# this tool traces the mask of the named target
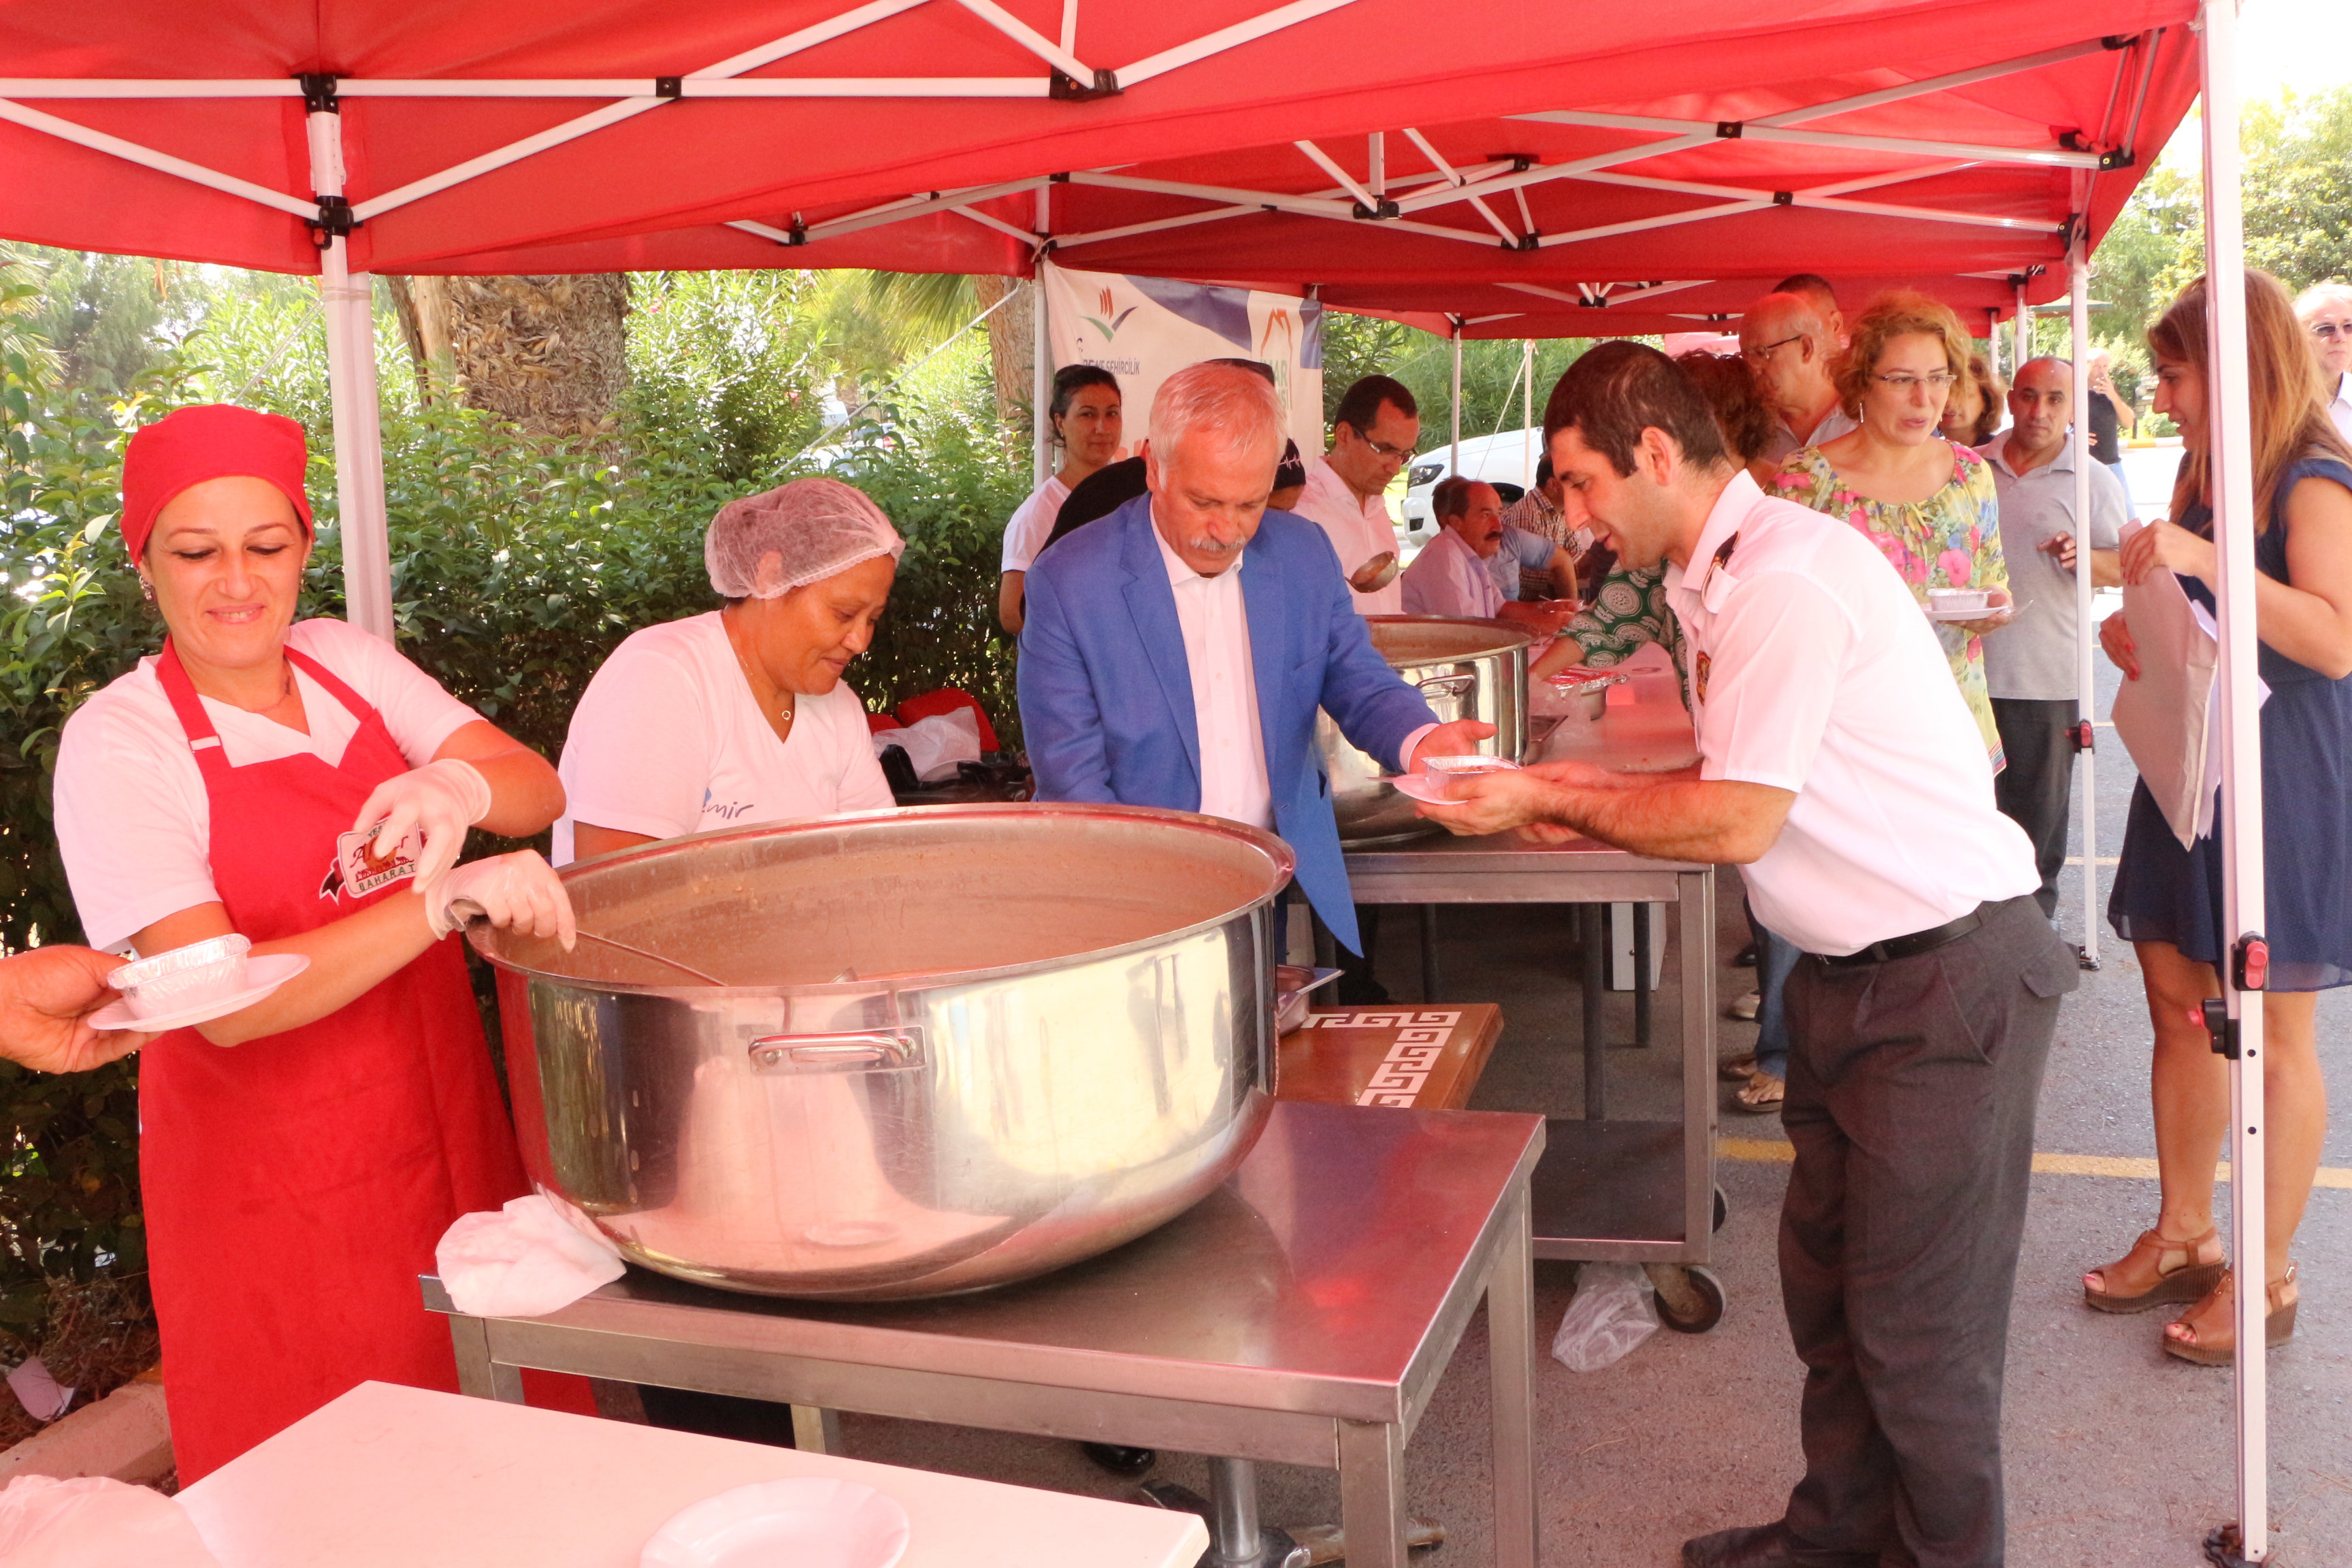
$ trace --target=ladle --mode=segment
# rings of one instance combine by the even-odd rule
[[[624,942],[584,930],[576,932],[579,938],[615,949],[693,975],[709,984],[724,987],[728,983],[689,964]]]

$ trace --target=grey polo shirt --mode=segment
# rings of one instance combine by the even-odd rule
[[[2018,621],[1982,638],[1988,689],[1993,699],[2062,700],[2079,697],[2075,577],[2041,547],[2055,534],[2070,533],[2084,549],[2085,533],[2074,523],[2075,480],[2071,434],[2053,461],[2020,475],[2011,468],[2006,454],[2010,436],[2005,431],[1977,449],[1990,465],[1998,493],[2000,541],[2012,595],[2021,611]],[[2127,510],[2122,486],[2104,464],[2090,463],[2088,548],[2116,550]]]

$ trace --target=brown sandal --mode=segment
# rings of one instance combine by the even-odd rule
[[[1748,1052],[1718,1060],[1718,1079],[1725,1082],[1745,1084],[1755,1073],[1758,1059],[1756,1053]]]
[[[2226,1268],[2215,1288],[2165,1329],[2163,1349],[2171,1355],[2200,1365],[2229,1366],[2234,1360],[2235,1330],[2233,1274]],[[2299,1299],[2296,1284],[2297,1266],[2291,1261],[2284,1276],[2266,1288],[2265,1343],[2274,1349],[2293,1338]]]
[[[1785,1079],[1759,1070],[1752,1073],[1746,1085],[1732,1097],[1735,1107],[1743,1112],[1759,1115],[1775,1113],[1780,1110],[1785,1099]]]
[[[2210,1227],[2203,1235],[2183,1242],[2166,1239],[2155,1229],[2144,1231],[2126,1257],[2084,1277],[2084,1301],[2089,1308],[2111,1313],[2137,1313],[2170,1302],[2195,1302],[2215,1289],[2226,1270],[2217,1230]]]

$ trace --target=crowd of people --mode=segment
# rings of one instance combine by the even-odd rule
[[[1536,483],[1520,497],[1460,474],[1436,487],[1437,534],[1405,568],[1385,494],[1420,441],[1413,395],[1378,374],[1343,391],[1326,451],[1298,452],[1265,365],[1212,360],[1161,383],[1132,455],[1118,379],[1095,366],[1062,370],[1047,412],[1062,460],[1005,527],[999,614],[1019,638],[1018,700],[1037,797],[1198,810],[1276,832],[1297,853],[1297,891],[1370,988],[1374,909],[1354,905],[1315,730],[1318,715],[1400,773],[1478,747],[1489,727],[1440,717],[1374,648],[1365,616],[1404,613],[1509,621],[1549,641],[1533,668],[1613,665],[1654,643],[1679,672],[1702,760],[1687,775],[1633,777],[1563,763],[1458,779],[1424,814],[1451,832],[1589,837],[1651,856],[1740,867],[1755,942],[1757,1051],[1726,1065],[1739,1110],[1779,1112],[1795,1149],[1780,1254],[1791,1337],[1806,1364],[1804,1475],[1780,1521],[1688,1542],[1694,1568],[1870,1563],[1894,1550],[1929,1568],[2001,1559],[2000,1377],[2042,1064],[2077,962],[2054,934],[2079,712],[2075,578],[2137,585],[2166,571],[2209,607],[2216,580],[2204,283],[2191,284],[2149,332],[2158,413],[2179,426],[2184,457],[2162,518],[2134,529],[2116,439],[2132,416],[2104,366],[2031,359],[2001,386],[1952,310],[1920,293],[1884,292],[1847,316],[1831,282],[1807,273],[1765,292],[1722,355],[1609,342],[1577,359],[1547,400]],[[569,944],[575,928],[561,879],[530,851],[460,862],[469,827],[519,838],[552,827],[554,864],[703,830],[885,806],[892,801],[847,673],[885,611],[904,542],[874,501],[835,479],[805,479],[726,504],[705,534],[712,612],[636,632],[597,671],[552,767],[373,637],[294,611],[313,539],[301,427],[276,416],[215,405],[181,410],[135,434],[124,456],[121,542],[163,628],[160,650],[81,704],[58,752],[56,823],[89,949],[50,946],[0,962],[0,1047],[38,1069],[77,1071],[142,1047],[142,1173],[182,1479],[194,1479],[365,1376],[454,1388],[448,1340],[415,1303],[413,1279],[449,1220],[525,1190],[453,930],[471,914]],[[2247,275],[2270,963],[2267,1341],[2292,1334],[2298,1294],[2293,1244],[2326,1128],[2313,1001],[2352,970],[2352,288],[2283,289]],[[2196,1017],[2223,960],[2219,841],[2177,837],[2144,784],[2136,789],[2107,917],[2138,953],[2155,1037],[2150,1077],[2162,1189],[2155,1225],[2083,1280],[2086,1305],[2111,1313],[2182,1304],[2161,1348],[2189,1362],[2231,1361],[2234,1290],[2211,1211],[2228,1080]],[[261,1002],[163,1035],[92,1029],[119,950],[153,954],[233,931],[311,964]],[[355,887],[341,871],[353,836],[383,850],[393,874]],[[2097,632],[2126,680],[2143,673],[2126,616]],[[585,1410],[584,1384],[533,1375],[535,1400]]]

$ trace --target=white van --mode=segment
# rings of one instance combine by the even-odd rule
[[[1534,456],[1539,456],[1539,433],[1522,429],[1465,437],[1460,446],[1461,471],[1466,477],[1495,486],[1507,503],[1519,498],[1531,481]],[[1417,455],[1407,468],[1407,491],[1402,506],[1408,539],[1425,542],[1434,526],[1432,494],[1436,485],[1452,472],[1453,446],[1443,441]]]

